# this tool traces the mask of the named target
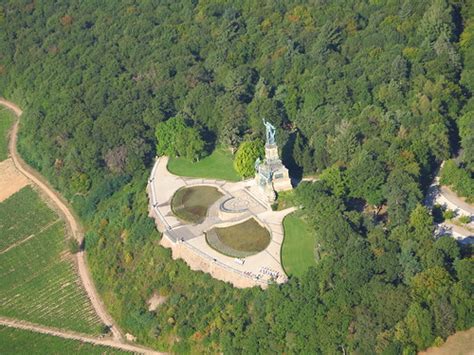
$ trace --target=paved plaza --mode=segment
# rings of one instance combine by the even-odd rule
[[[272,282],[281,283],[286,281],[287,277],[282,267],[280,253],[284,235],[282,223],[284,217],[296,209],[292,208],[281,211],[272,211],[264,196],[260,192],[253,179],[237,182],[229,182],[221,180],[182,177],[171,174],[167,169],[168,157],[158,157],[152,171],[147,189],[149,194],[150,214],[155,220],[157,227],[163,234],[161,245],[172,249],[174,259],[181,258],[194,270],[199,270],[209,273],[215,278],[232,283],[235,287],[251,287],[257,285],[264,287]],[[226,256],[211,248],[206,241],[205,232],[215,226],[225,226],[239,223],[253,217],[269,230],[272,239],[266,249],[254,255],[240,259]],[[214,203],[209,209],[206,219],[200,224],[188,224],[180,220],[171,211],[171,201],[174,194],[179,188],[202,185],[217,187],[224,196]]]

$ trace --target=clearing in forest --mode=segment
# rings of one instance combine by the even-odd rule
[[[305,221],[293,213],[285,217],[283,223],[285,236],[282,247],[282,263],[286,273],[290,275],[301,277],[310,266],[316,266],[315,255],[315,240],[314,233]]]
[[[49,326],[91,334],[100,334],[102,325],[80,284],[74,268],[73,258],[68,251],[64,224],[54,212],[50,210],[33,189],[26,187],[0,204],[0,280],[0,315]]]
[[[170,158],[167,167],[169,171],[173,174],[181,176],[202,178],[215,179],[220,179],[230,181],[239,181],[241,179],[233,167],[233,157],[230,151],[220,148],[219,148],[211,152],[213,153],[197,162],[192,162],[184,158]]]

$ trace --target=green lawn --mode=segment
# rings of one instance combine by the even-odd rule
[[[171,207],[174,214],[179,218],[185,221],[185,222],[197,224],[203,222],[207,214],[209,207],[224,195],[217,188],[209,186],[196,186],[194,187],[181,188],[174,194],[171,203]]]
[[[0,258],[0,315],[29,321],[35,323],[92,334],[99,334],[102,328],[102,324],[93,309],[80,283],[79,278],[75,272],[72,257],[68,251],[64,223],[45,204],[30,187],[26,187],[15,194],[7,200],[0,203],[0,236],[2,243]],[[18,240],[23,242],[13,246]],[[14,247],[7,250],[10,245]]]
[[[79,341],[62,338],[30,331],[0,326],[0,354],[23,354],[27,355],[36,354],[97,354],[132,354],[128,352],[104,346],[99,346]]]
[[[224,228],[214,228],[207,233],[206,234],[206,239],[209,245],[216,250],[226,255],[234,257],[244,257],[253,255],[265,249],[269,244],[271,239],[268,230],[260,225],[253,217],[244,222]]]
[[[284,240],[282,248],[282,264],[287,274],[301,277],[310,266],[316,265],[314,252],[315,244],[315,240],[314,236],[306,222],[294,214],[290,214],[283,220],[284,230]]]
[[[183,158],[170,158],[168,164],[168,169],[172,174],[183,176],[204,178],[219,179],[231,181],[239,181],[241,179],[233,167],[233,156],[229,151],[221,148],[215,150],[212,154],[198,162],[194,163]]]
[[[14,118],[13,114],[8,110],[4,108],[0,108],[0,161],[5,160],[8,156],[8,139],[7,134],[13,122]]]

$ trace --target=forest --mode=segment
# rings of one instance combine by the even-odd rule
[[[94,280],[112,316],[142,343],[159,349],[181,353],[354,353],[409,354],[443,342],[451,333],[474,326],[473,282],[474,266],[472,251],[449,237],[434,238],[433,216],[422,204],[427,189],[443,161],[442,181],[470,200],[474,194],[474,4],[466,0],[356,0],[310,1],[193,0],[70,2],[7,0],[0,4],[0,95],[18,103],[24,110],[20,131],[20,151],[25,160],[40,171],[70,201],[87,230],[85,246]],[[318,173],[320,181],[300,184],[294,193],[316,238],[319,261],[300,278],[291,277],[288,283],[267,288],[238,290],[205,274],[191,271],[182,261],[172,261],[169,251],[159,246],[160,236],[147,212],[146,182],[156,154],[171,154],[197,161],[219,147],[235,151],[240,144],[263,139],[262,117],[275,125],[284,163],[295,178]],[[146,301],[155,291],[169,298],[156,312],[148,312]]]

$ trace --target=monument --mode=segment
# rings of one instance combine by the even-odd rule
[[[276,128],[269,122],[263,120],[266,131],[265,157],[263,163],[260,159],[256,159],[255,166],[256,173],[255,177],[257,185],[262,191],[270,202],[274,202],[276,198],[276,192],[292,189],[291,181],[290,180],[288,170],[283,164],[278,153],[278,147],[275,140]]]

